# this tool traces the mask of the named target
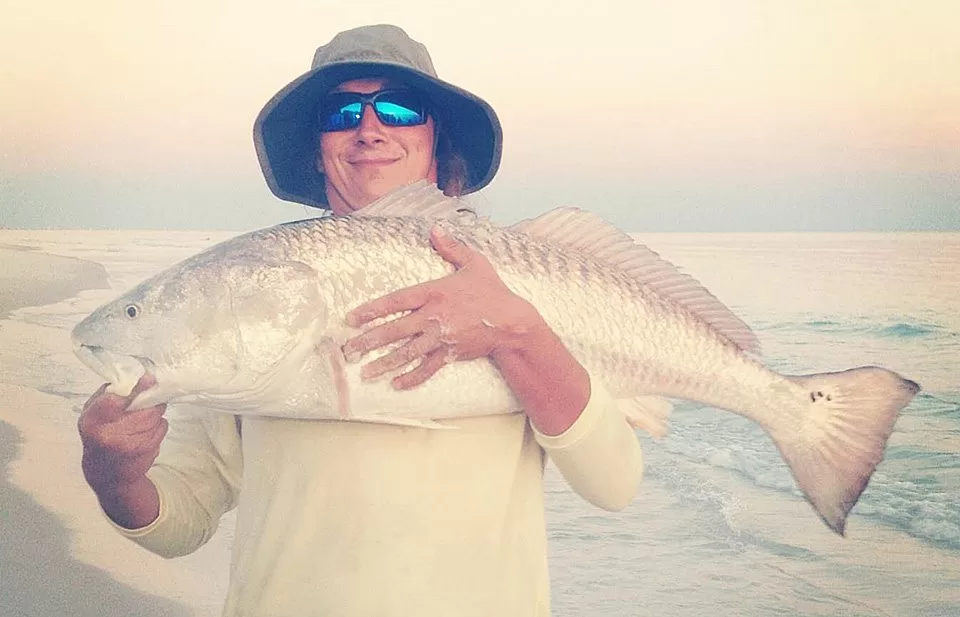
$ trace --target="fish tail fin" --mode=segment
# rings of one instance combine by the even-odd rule
[[[781,431],[771,434],[804,495],[827,525],[839,535],[844,536],[846,519],[882,458],[887,440],[892,432],[898,415],[920,389],[919,385],[883,368],[868,366],[840,372],[787,377],[805,390],[800,424],[791,434]]]
[[[618,399],[619,408],[625,416],[629,424],[635,428],[640,428],[646,431],[652,436],[659,439],[665,436],[667,432],[667,419],[672,410],[672,404],[666,399],[656,396],[639,396],[628,399]]]

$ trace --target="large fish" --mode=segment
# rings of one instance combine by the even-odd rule
[[[628,419],[656,435],[664,434],[670,398],[688,399],[734,412],[758,422],[773,439],[807,498],[830,528],[842,535],[846,518],[880,460],[898,414],[919,390],[918,385],[880,367],[863,367],[835,373],[788,377],[769,370],[756,359],[759,343],[748,327],[694,280],[600,218],[575,209],[560,209],[504,229],[462,210],[462,203],[421,182],[405,187],[349,217],[328,217],[284,224],[232,238],[158,274],[85,318],[72,332],[77,356],[121,393],[127,393],[144,372],[154,374],[157,383],[134,399],[133,409],[179,400],[235,414],[377,422],[438,427],[445,418],[521,412],[520,406],[488,360],[449,363],[424,384],[410,391],[396,391],[386,378],[361,384],[360,363],[346,362],[340,346],[357,331],[346,326],[345,315],[353,307],[397,289],[445,276],[452,268],[431,249],[428,232],[434,223],[487,256],[509,289],[532,303],[579,361],[617,398]]]

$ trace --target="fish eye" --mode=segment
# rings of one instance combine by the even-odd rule
[[[124,312],[129,318],[134,319],[139,316],[140,312],[140,307],[135,304],[130,304],[125,307]]]

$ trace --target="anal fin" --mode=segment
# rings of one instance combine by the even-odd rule
[[[639,396],[628,399],[621,399],[617,401],[619,407],[626,417],[628,422],[635,428],[641,428],[657,439],[663,438],[667,432],[667,419],[672,411],[673,407],[669,401],[661,397],[655,396]]]

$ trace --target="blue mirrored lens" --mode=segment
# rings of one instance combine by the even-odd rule
[[[383,101],[378,101],[374,105],[378,118],[385,124],[392,126],[409,126],[421,124],[425,121],[422,113],[414,109],[411,109],[398,103]]]
[[[340,106],[335,108],[326,108],[321,111],[320,120],[320,127],[322,131],[338,131],[354,128],[360,124],[362,109],[362,103],[359,102]]]

